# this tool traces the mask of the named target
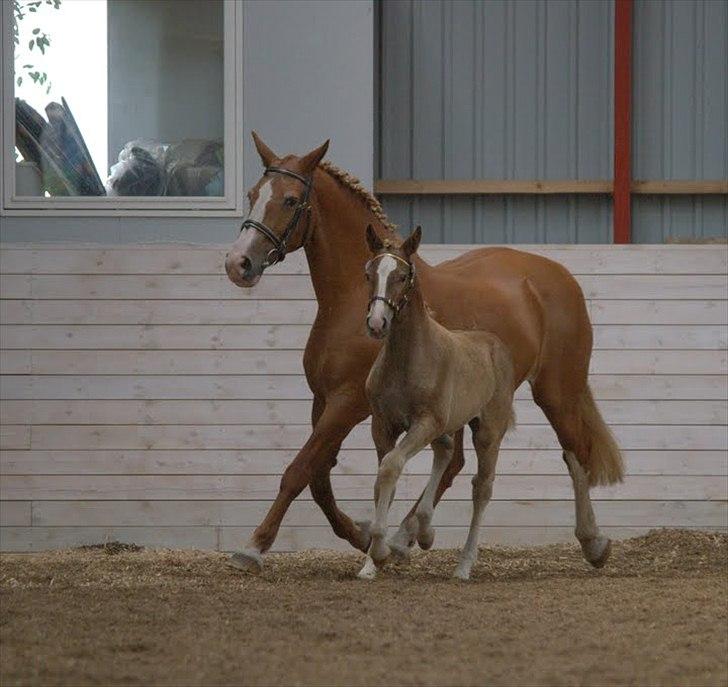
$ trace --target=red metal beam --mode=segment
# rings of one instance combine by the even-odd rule
[[[631,120],[632,60],[632,0],[615,0],[614,61],[614,179],[613,202],[613,242],[618,243],[631,243]]]

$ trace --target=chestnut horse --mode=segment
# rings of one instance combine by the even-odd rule
[[[337,507],[329,478],[342,442],[352,429],[370,415],[364,383],[381,344],[366,336],[362,315],[367,306],[368,290],[362,271],[369,257],[363,231],[371,222],[381,236],[397,237],[377,201],[356,179],[323,160],[329,141],[303,156],[278,156],[253,132],[254,142],[266,172],[249,192],[250,214],[226,257],[225,268],[231,281],[241,287],[255,286],[266,268],[283,259],[286,253],[304,248],[319,309],[303,355],[304,374],[313,393],[312,434],[282,476],[279,491],[268,513],[242,552],[232,555],[231,564],[250,571],[260,571],[264,553],[272,546],[287,508],[307,485],[338,536],[365,552],[371,541],[368,523],[355,523]],[[565,268],[547,258],[507,248],[493,247],[477,249],[433,267],[417,256],[414,261],[424,296],[440,323],[449,329],[475,329],[494,333],[506,345],[513,360],[516,387],[528,380],[535,400],[555,430],[572,479],[576,500],[576,534],[586,559],[595,566],[602,565],[609,555],[610,541],[599,534],[588,493],[590,485],[615,483],[623,478],[622,455],[595,405],[587,380],[592,344],[592,330],[581,288]],[[435,497],[436,503],[463,466],[462,430],[456,434],[453,458],[442,477]],[[414,508],[405,518],[393,543],[412,546],[419,535]]]

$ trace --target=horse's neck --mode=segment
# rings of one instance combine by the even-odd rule
[[[364,267],[370,256],[366,243],[365,232],[367,224],[371,223],[383,230],[382,224],[354,193],[333,179],[326,173],[320,170],[316,174],[314,183],[315,193],[315,225],[305,250],[315,293],[320,306],[348,298],[351,291],[364,285]]]
[[[405,368],[409,360],[414,360],[413,351],[423,352],[432,342],[435,325],[427,310],[417,279],[410,293],[408,301],[395,316],[391,324],[391,330],[385,342],[386,354],[391,362],[401,368]]]

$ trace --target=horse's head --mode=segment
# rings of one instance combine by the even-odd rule
[[[225,267],[230,280],[238,286],[251,287],[258,282],[265,268],[282,260],[288,252],[295,251],[305,243],[310,226],[309,200],[312,190],[314,171],[328,149],[329,141],[301,157],[290,155],[280,158],[253,131],[252,136],[265,170],[264,174],[248,193],[250,212],[242,226],[241,233],[226,256]]]
[[[419,246],[421,238],[421,227],[417,226],[407,239],[397,246],[390,241],[381,239],[370,223],[367,227],[366,236],[372,256],[365,267],[365,273],[369,286],[369,304],[366,322],[369,335],[376,339],[383,339],[389,332],[391,322],[407,301],[414,283],[415,269],[412,258]]]

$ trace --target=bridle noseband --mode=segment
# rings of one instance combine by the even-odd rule
[[[413,286],[416,272],[414,263],[409,262],[399,256],[389,252],[385,252],[375,256],[366,264],[366,270],[371,263],[383,257],[388,256],[408,266],[409,270],[407,283],[398,303],[391,299],[383,296],[376,295],[371,298],[368,305],[368,310],[375,301],[382,301],[391,308],[395,317],[408,301],[410,292]]]
[[[248,218],[242,224],[241,229],[252,228],[261,233],[273,244],[274,248],[269,251],[263,264],[263,269],[284,260],[287,252],[287,243],[298,224],[301,214],[311,208],[308,202],[312,185],[312,179],[308,179],[292,171],[277,167],[266,167],[264,174],[275,173],[289,176],[301,182],[305,188],[303,196],[295,209],[294,214],[280,238],[267,226],[261,222]],[[303,244],[308,239],[306,235]]]

